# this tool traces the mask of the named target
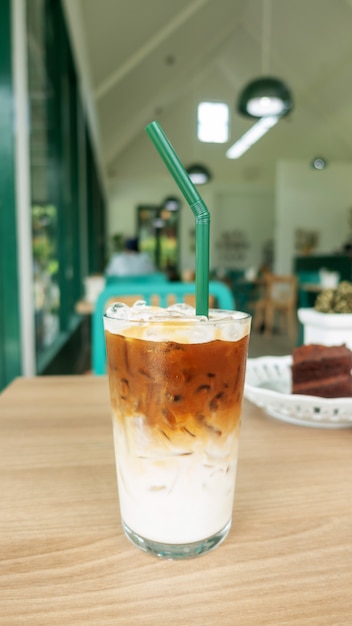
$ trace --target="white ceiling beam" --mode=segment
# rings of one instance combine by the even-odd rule
[[[98,86],[95,91],[95,96],[96,100],[100,100],[112,89],[148,55],[165,41],[191,17],[201,9],[210,0],[194,0],[190,4],[153,37],[144,45],[132,55],[128,59],[125,63],[124,63]]]
[[[104,189],[106,189],[106,174],[104,169],[101,138],[99,121],[97,109],[93,94],[91,75],[86,42],[84,31],[82,25],[83,21],[81,11],[77,0],[64,0],[63,5],[64,13],[66,18],[75,60],[77,64],[81,95],[87,116],[88,124],[100,174],[102,184]]]
[[[195,91],[196,86],[203,81],[209,70],[210,65],[216,65],[218,56],[221,52],[224,44],[234,33],[240,21],[240,16],[236,22],[227,21],[226,27],[220,32],[214,33],[213,40],[208,40],[204,49],[201,55],[193,58],[192,62],[181,72],[171,80],[166,83],[159,92],[155,93],[153,99],[148,101],[140,110],[138,115],[130,119],[129,123],[120,128],[115,140],[110,141],[109,145],[105,145],[106,162],[109,168],[113,166],[113,162],[117,160],[122,151],[127,147],[140,132],[144,125],[150,121],[150,117],[157,108],[165,109],[171,105],[173,106],[187,94]]]

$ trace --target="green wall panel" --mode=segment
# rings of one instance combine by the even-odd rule
[[[21,374],[21,357],[19,303],[17,251],[16,216],[15,185],[14,154],[14,115],[11,58],[11,0],[1,0],[0,5],[0,390],[15,377]]]
[[[48,99],[41,105],[40,114],[43,118],[47,141],[43,143],[43,153],[48,158],[44,165],[44,176],[40,179],[41,162],[34,161],[37,154],[30,143],[32,204],[27,208],[31,213],[33,236],[33,271],[38,285],[39,251],[44,254],[39,245],[55,235],[54,262],[40,268],[42,272],[50,269],[52,282],[57,289],[56,307],[45,309],[48,321],[58,322],[51,336],[41,343],[41,305],[36,299],[36,348],[37,372],[71,373],[72,357],[68,355],[68,346],[82,324],[82,320],[75,312],[75,303],[82,296],[85,273],[102,272],[106,262],[105,201],[79,91],[79,85],[70,43],[60,0],[26,0],[27,37],[42,49],[46,82],[38,86],[35,60],[28,55],[28,110],[31,118],[34,111],[39,115],[36,99],[36,92],[47,93]],[[22,373],[21,336],[21,320],[19,283],[15,172],[15,124],[12,68],[11,15],[11,0],[0,0],[0,390]],[[54,207],[55,217],[49,224],[40,221],[42,205]],[[30,141],[34,138],[34,123],[31,127]]]

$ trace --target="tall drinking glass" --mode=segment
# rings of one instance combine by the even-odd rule
[[[228,534],[231,524],[235,485],[241,412],[250,326],[250,315],[234,311],[210,310],[208,317],[195,315],[194,309],[186,305],[174,305],[166,309],[150,307],[140,302],[131,307],[117,302],[107,310],[104,320],[120,508],[122,523],[126,536],[139,548],[162,557],[178,559],[205,553],[219,544]]]

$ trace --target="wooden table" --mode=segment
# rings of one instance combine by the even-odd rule
[[[264,625],[351,626],[352,619],[352,430],[326,430],[292,426],[270,418],[249,403],[245,403],[233,527],[226,541],[210,554],[188,561],[176,562],[159,560],[138,550],[123,535],[119,518],[107,380],[103,377],[42,377],[16,380],[0,395],[0,625],[5,626],[19,625],[44,626],[137,625],[228,626]]]

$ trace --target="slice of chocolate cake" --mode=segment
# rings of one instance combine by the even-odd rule
[[[292,393],[317,396],[328,398],[343,397],[352,397],[352,378],[351,374],[352,364],[352,353],[345,345],[335,346],[328,346],[317,344],[307,344],[293,349],[292,378]]]

